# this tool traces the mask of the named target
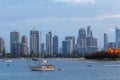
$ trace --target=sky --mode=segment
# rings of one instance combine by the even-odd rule
[[[98,40],[98,47],[103,47],[103,34],[108,32],[109,42],[114,42],[115,40],[115,26],[119,28],[120,28],[120,0],[0,0],[0,37],[2,37],[5,39],[7,51],[9,52],[10,40],[10,32],[12,32],[14,30],[19,31],[21,36],[23,35],[27,35],[29,39],[29,35],[31,29],[32,31],[33,27],[42,32],[42,42],[45,42],[45,37],[47,32],[52,31],[53,35],[58,35],[59,37],[59,42],[60,42],[59,46],[61,46],[61,41],[65,39],[63,38],[66,36],[75,36],[77,40],[78,32],[78,30],[81,28],[85,28],[85,29],[90,25],[93,32],[93,36],[97,38]]]

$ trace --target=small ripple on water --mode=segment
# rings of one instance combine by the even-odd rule
[[[106,65],[104,66],[111,67],[120,67],[120,65]]]
[[[0,79],[3,80],[8,80],[6,79]]]

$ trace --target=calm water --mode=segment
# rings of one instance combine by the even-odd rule
[[[3,60],[0,60],[0,80],[120,80],[120,63],[119,63],[116,61],[83,61],[67,60],[48,60],[48,64],[49,63],[55,64],[56,68],[55,71],[31,71],[31,68],[30,70],[29,65],[37,64],[31,60],[13,60],[13,62],[11,63],[3,62]],[[58,68],[64,68],[64,70],[62,71],[58,71]],[[10,65],[7,65],[8,64]]]

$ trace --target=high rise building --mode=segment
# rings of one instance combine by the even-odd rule
[[[14,54],[13,45],[13,44],[17,42],[18,44],[20,41],[20,33],[16,31],[12,31],[14,32],[10,32],[10,51],[13,55]]]
[[[104,33],[104,51],[107,51],[108,49],[108,37],[107,33]]]
[[[47,55],[48,55],[52,56],[53,54],[53,53],[52,40],[52,32],[50,30],[50,32],[46,34],[46,51]]]
[[[79,30],[77,42],[78,47],[85,47],[86,49],[86,30],[83,28],[82,28]]]
[[[93,38],[93,46],[97,47],[98,46],[97,39],[98,38]]]
[[[63,41],[62,42],[62,53],[65,54],[71,54],[72,52],[72,40],[65,40]]]
[[[87,29],[87,53],[93,53],[98,51],[97,43],[97,39],[93,37],[93,34],[91,30],[91,26],[88,26]]]
[[[23,54],[28,55],[28,39],[26,35],[23,35],[21,38],[21,43],[22,43],[24,48],[23,49]]]
[[[119,46],[120,38],[120,28],[119,30],[116,26],[115,30],[115,34],[116,42],[116,48],[120,47]]]
[[[108,48],[116,49],[116,43],[114,42],[109,42],[108,44]]]
[[[90,36],[93,36],[93,34],[91,30],[90,32]]]
[[[0,37],[0,55],[1,55],[5,54],[5,50],[6,50],[5,46],[5,42],[3,38]]]
[[[87,46],[86,35],[86,30],[83,28],[81,28],[78,33],[77,45],[77,49],[79,52],[80,53],[85,53],[86,51]]]
[[[91,36],[91,26],[88,26],[87,29],[87,36]]]
[[[87,47],[89,47],[93,46],[93,36],[92,35],[91,26],[88,26],[87,29]]]
[[[53,52],[54,54],[58,54],[58,36],[56,35],[54,35],[53,40]]]
[[[31,30],[30,33],[30,54],[39,54],[39,44],[40,46],[39,41],[39,31],[37,30]]]
[[[77,45],[77,49],[79,53],[90,53],[97,52],[98,51],[97,38],[95,38],[94,39],[93,34],[91,30],[91,26],[88,26],[87,29],[87,36],[86,34],[86,30],[83,28],[80,29],[78,34]]]
[[[45,54],[44,43],[42,43],[41,46],[41,57],[44,58]]]
[[[12,50],[13,54],[13,56],[16,57],[18,56],[22,56],[24,51],[23,52],[24,48],[24,45],[22,43],[18,42],[14,42],[12,45],[13,52]]]
[[[75,37],[73,36],[68,36],[64,38],[66,39],[64,40],[71,40],[72,42],[71,46],[73,46],[71,48],[73,53],[75,50]]]
[[[91,43],[93,44],[89,46],[87,46],[87,53],[93,53],[98,51],[97,38],[92,37],[92,42]],[[90,40],[91,41],[91,40]],[[87,43],[88,43],[88,42]]]
[[[93,46],[93,37],[91,36],[87,36],[87,47]]]

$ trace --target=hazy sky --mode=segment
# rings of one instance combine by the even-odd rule
[[[6,42],[8,52],[9,50],[9,44],[10,32],[14,30],[20,31],[21,35],[28,35],[28,39],[29,37],[29,31],[34,27],[39,30],[42,31],[42,42],[45,42],[45,35],[50,31],[52,31],[53,35],[58,35],[60,40],[59,41],[59,42],[63,41],[65,36],[70,36],[68,35],[76,36],[76,40],[77,39],[78,31],[82,27],[86,29],[87,26],[90,25],[92,29],[94,37],[98,38],[98,45],[99,47],[103,47],[103,33],[108,33],[109,37],[109,41],[114,41],[115,35],[114,31],[115,25],[119,28],[120,28],[120,0],[0,0],[0,36],[4,38]]]

